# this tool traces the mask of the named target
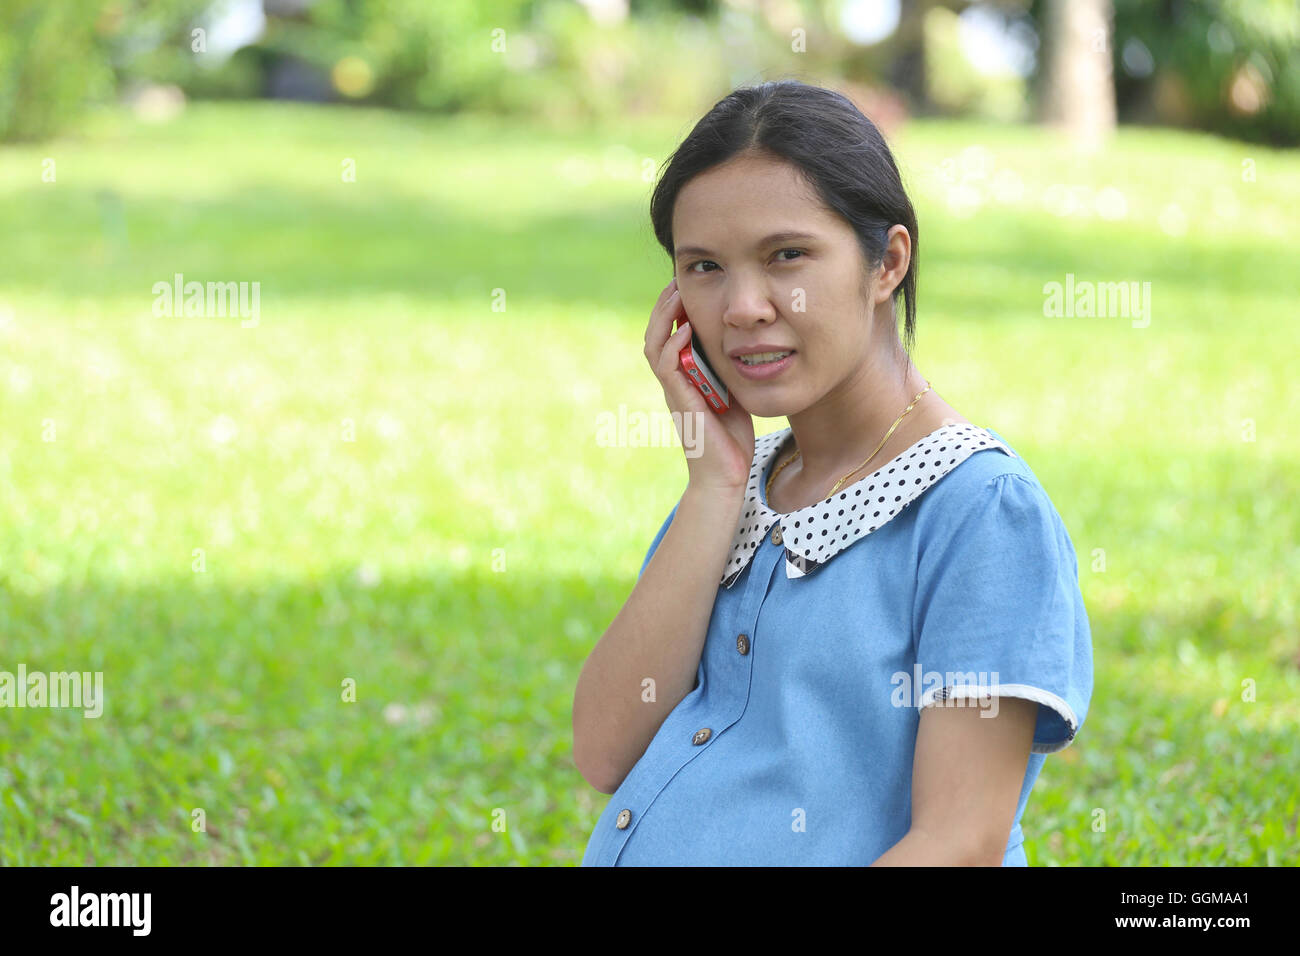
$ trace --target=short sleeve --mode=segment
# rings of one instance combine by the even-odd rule
[[[644,571],[654,553],[665,534],[673,519],[680,503],[680,498],[678,502],[673,508],[654,537],[647,552],[638,575],[638,579]]]
[[[919,708],[938,700],[988,695],[1026,698],[1039,704],[1031,752],[1049,754],[1063,749],[1073,740],[1085,718],[1092,691],[1093,678],[1090,628],[1078,582],[1077,557],[1062,521],[1039,483],[1023,475],[1008,473],[992,477],[936,521],[920,551],[914,612]]]

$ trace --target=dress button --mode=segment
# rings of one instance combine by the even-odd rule
[[[626,828],[629,824],[631,816],[631,810],[624,808],[619,812],[616,822],[616,827],[621,830]]]
[[[771,535],[771,541],[774,545],[778,545],[782,544],[782,537],[780,523],[774,525]]]
[[[742,633],[737,636],[736,643],[738,651],[742,655],[747,655],[749,648],[749,641],[746,635]]]
[[[704,728],[699,730],[693,735],[692,742],[693,744],[698,745],[702,744],[710,738],[711,734],[711,728]]]

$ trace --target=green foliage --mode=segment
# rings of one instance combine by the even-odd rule
[[[758,27],[753,48],[729,43],[727,25],[678,11],[651,9],[615,25],[598,24],[575,0],[319,0],[296,17],[269,17],[263,37],[223,60],[218,52],[196,51],[195,29],[211,29],[215,8],[208,0],[78,0],[74,7],[23,0],[3,12],[11,27],[0,44],[4,57],[0,84],[0,138],[42,137],[69,126],[82,106],[151,84],[174,84],[192,98],[245,98],[265,95],[276,66],[292,62],[314,76],[322,97],[358,104],[428,112],[472,111],[581,120],[607,120],[630,112],[693,111],[725,92],[729,83],[758,79],[760,61],[775,69],[806,65],[789,50],[789,39]]]
[[[1130,118],[1147,104],[1170,118],[1240,139],[1284,145],[1300,144],[1300,20],[1294,0],[1187,0],[1178,4],[1152,3],[1141,0],[1114,0],[1114,61],[1117,92],[1121,104],[1130,103],[1132,108],[1121,112],[1121,119]],[[1123,65],[1124,44],[1130,39],[1137,39],[1149,50],[1156,69],[1150,77],[1131,77]]]
[[[929,99],[935,106],[952,115],[966,115],[1003,121],[1016,121],[1028,118],[1026,104],[1026,83],[1021,77],[1014,75],[991,76],[980,74],[968,60],[961,46],[958,14],[944,7],[934,7],[927,12],[924,23],[926,80]]]
[[[725,79],[720,69],[708,69],[707,45],[719,42],[715,34],[702,35],[674,17],[624,21],[617,25],[600,25],[574,0],[496,0],[486,4],[471,0],[432,4],[417,0],[377,0],[362,4],[325,0],[313,6],[304,20],[274,20],[257,49],[268,55],[293,56],[329,74],[346,58],[354,58],[365,81],[356,93],[340,92],[342,98],[365,104],[431,111],[463,109],[508,114],[541,114],[555,117],[607,119],[631,109],[667,109],[687,101],[694,107],[700,88],[721,86]]]
[[[174,84],[195,99],[263,96],[276,65],[291,61],[315,73],[324,97],[366,105],[434,112],[463,110],[605,121],[627,113],[696,112],[736,85],[781,75],[846,75],[861,81],[889,73],[889,42],[863,52],[822,21],[830,7],[758,6],[751,17],[713,1],[633,3],[629,19],[609,26],[598,23],[574,0],[320,0],[293,17],[271,16],[264,37],[223,61],[217,53],[195,52],[194,29],[208,29],[218,7],[210,0],[10,0],[0,6],[0,140],[40,139],[70,126],[85,109],[151,83]],[[1121,120],[1193,125],[1235,137],[1279,144],[1300,144],[1300,26],[1292,0],[1189,0],[1176,4],[1115,0],[1113,57]],[[954,13],[940,6],[930,10],[926,20],[928,95],[941,110],[1003,120],[1023,117],[1026,84],[1017,77],[984,77],[972,69],[958,48]],[[1132,39],[1146,45],[1157,67],[1150,77],[1133,77],[1123,68],[1123,46]],[[812,45],[804,53],[791,51],[791,23],[806,31]],[[1034,0],[1026,5],[1041,26],[1044,3]]]
[[[110,2],[106,5],[114,11],[107,37],[111,45],[111,58],[116,72],[119,89],[125,92],[144,84],[175,84],[192,96],[202,90],[230,95],[248,95],[250,90],[261,90],[253,84],[236,82],[233,77],[240,75],[238,70],[213,71],[211,57],[205,54],[206,38],[195,35],[200,31],[206,32],[212,25],[207,16],[219,6],[212,0],[132,0],[128,3]]]
[[[102,4],[87,0],[52,2],[48,0],[6,0],[0,6],[0,140],[24,140],[45,137],[79,114],[85,102],[105,99],[113,93],[114,79],[102,38],[105,22],[101,15]]]
[[[311,6],[300,19],[273,18],[258,47],[268,53],[295,57],[329,76],[344,58],[353,57],[362,64],[363,82],[357,87],[338,90],[341,97],[401,108],[452,109],[474,100],[478,95],[490,100],[492,88],[499,82],[499,61],[491,52],[492,29],[514,28],[529,0],[452,0],[431,4],[416,0],[371,0],[365,3],[350,3],[345,0],[324,0]]]
[[[169,82],[188,85],[198,68],[191,54],[191,30],[208,4],[206,0],[9,0],[0,6],[0,140],[43,139],[73,124],[91,107],[107,104],[140,81]]]

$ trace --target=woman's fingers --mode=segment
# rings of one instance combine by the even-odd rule
[[[646,351],[647,357],[654,361],[653,356],[659,353],[671,332],[672,321],[680,307],[680,299],[675,277],[661,293],[652,311],[645,338]]]
[[[681,327],[668,336],[660,353],[658,367],[659,371],[665,376],[669,375],[679,368],[680,362],[680,351],[691,341],[691,328],[688,320]]]

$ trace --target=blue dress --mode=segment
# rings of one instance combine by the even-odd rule
[[[1021,817],[1046,755],[1068,747],[1086,716],[1093,683],[1090,627],[1079,587],[1076,552],[1061,519],[1031,469],[995,431],[960,422],[939,428],[875,471],[815,505],[782,516],[768,508],[763,486],[791,428],[757,438],[746,499],[711,614],[695,687],[672,710],[597,820],[581,865],[870,865],[910,829],[911,775],[920,709],[938,699],[1013,696],[1039,703],[1032,746],[1002,865],[1027,866]],[[676,513],[676,505],[651,542],[642,573]]]

